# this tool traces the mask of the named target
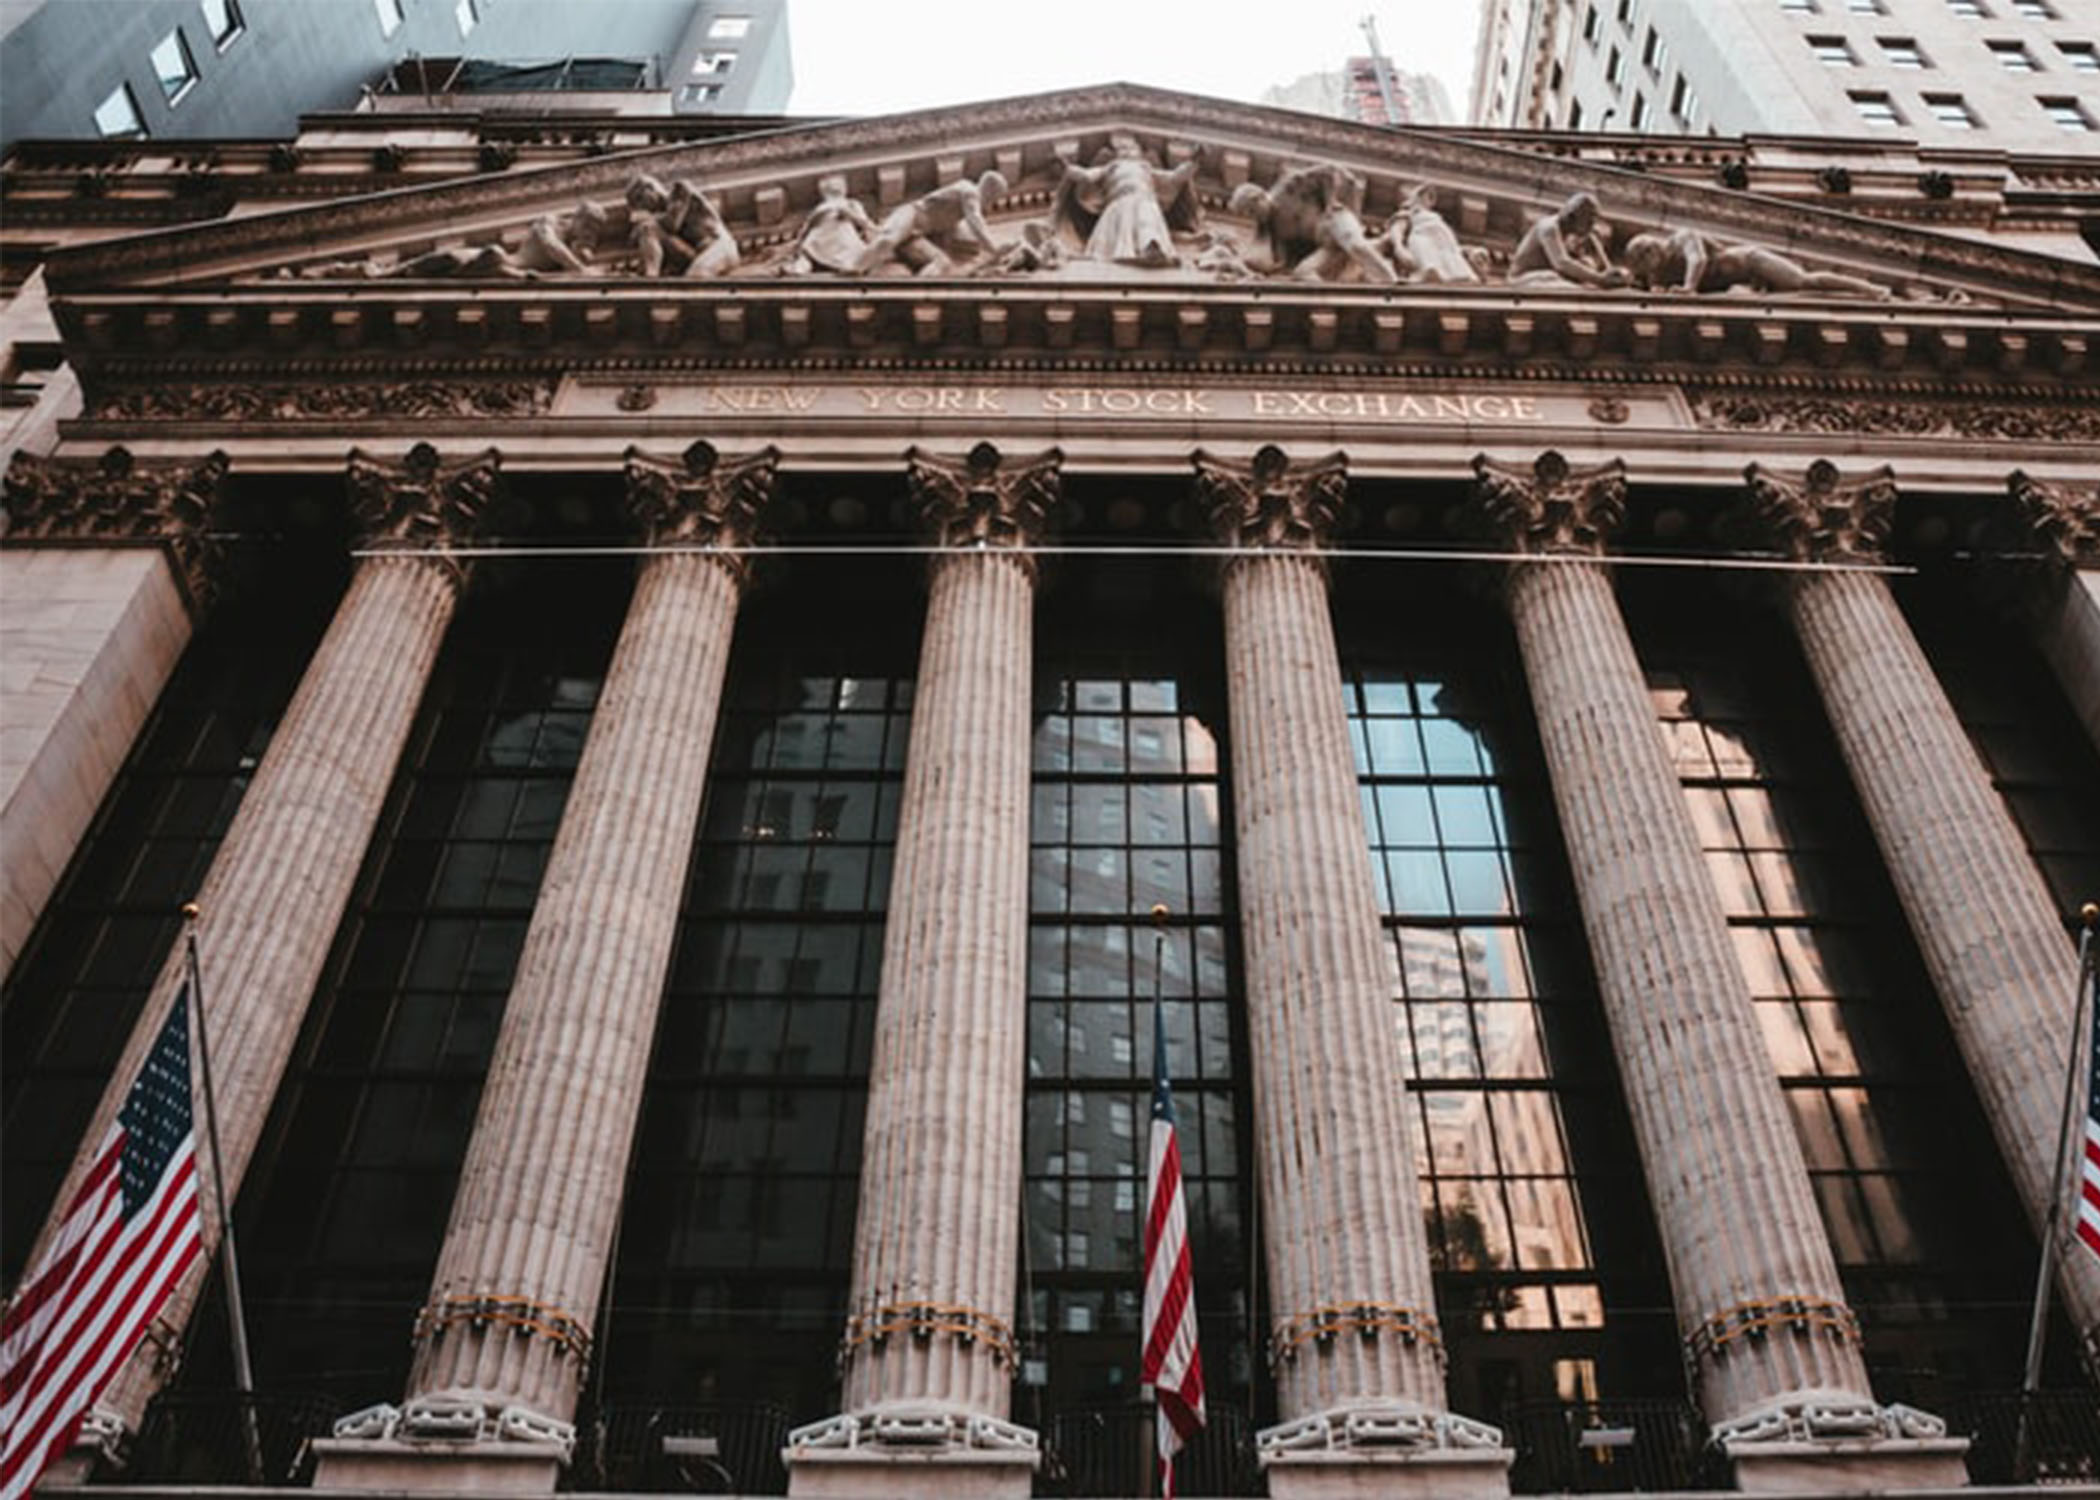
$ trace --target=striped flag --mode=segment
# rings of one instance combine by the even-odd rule
[[[2087,1008],[2090,1016],[2087,1092],[2074,1231],[2078,1239],[2096,1255],[2100,1255],[2100,969],[2087,957],[2080,980],[2092,990]]]
[[[185,983],[118,1117],[106,1136],[48,1251],[19,1285],[0,1322],[0,1500],[27,1496],[51,1459],[65,1450],[89,1410],[138,1342],[202,1247],[191,1100],[188,987]]]
[[[1141,1381],[1155,1390],[1157,1443],[1164,1497],[1172,1500],[1174,1456],[1205,1423],[1204,1391],[1179,1149],[1167,1069],[1163,1008],[1155,1001],[1154,1073],[1148,1175],[1148,1211],[1144,1234],[1145,1279]]]

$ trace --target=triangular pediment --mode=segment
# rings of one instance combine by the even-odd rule
[[[1462,286],[1468,295],[1521,297],[1572,292],[1740,307],[1746,301],[1950,303],[1974,309],[2100,307],[2100,269],[1864,217],[1551,157],[1446,131],[1385,129],[1120,84],[910,114],[790,128],[416,187],[86,246],[54,255],[47,274],[59,294],[122,294],[125,289],[385,292],[500,281],[686,295],[801,283],[813,288],[951,280],[1194,291],[1208,285],[1318,287],[1342,298]],[[1585,237],[1577,215],[1556,220],[1580,194],[1596,201],[1598,227]]]

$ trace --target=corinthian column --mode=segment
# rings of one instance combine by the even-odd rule
[[[1059,452],[1009,463],[987,442],[958,464],[913,449],[908,456],[912,496],[938,543],[918,671],[886,931],[867,1110],[849,1314],[841,1348],[845,1414],[791,1435],[790,1493],[800,1495],[1027,1495],[1036,1461],[1036,1435],[1008,1423],[1021,1185],[1025,1040],[1033,545],[1057,496]]]
[[[0,743],[0,950],[0,980],[8,973],[189,639],[193,617],[210,602],[218,553],[205,528],[229,461],[217,451],[199,463],[140,463],[123,447],[112,447],[97,461],[14,456],[5,477],[6,545],[0,552],[0,652],[9,668],[6,733]]]
[[[428,1300],[418,1316],[407,1401],[390,1428],[397,1443],[328,1445],[324,1483],[390,1487],[432,1459],[515,1492],[549,1492],[574,1440],[572,1420],[589,1353],[701,801],[749,543],[773,482],[775,449],[727,465],[702,441],[674,462],[627,451],[628,502],[653,553],[642,564],[524,941]]]
[[[369,548],[269,745],[196,898],[201,913],[194,925],[203,982],[203,1012],[213,1062],[220,1147],[229,1194],[238,1192],[348,898],[456,601],[462,575],[447,546],[481,511],[496,481],[498,460],[493,450],[459,467],[443,468],[434,449],[420,443],[398,467],[354,451],[349,462],[349,501]],[[180,948],[167,959],[84,1140],[93,1144],[116,1113],[184,976]],[[166,1373],[149,1338],[104,1397],[106,1421],[132,1426]],[[218,1216],[208,1203],[203,1216],[205,1252],[168,1302],[160,1320],[175,1334],[186,1324],[216,1244]],[[78,1163],[55,1201],[69,1201],[82,1167]],[[213,1192],[206,1173],[199,1191]]]
[[[1552,451],[1524,469],[1476,458],[1476,504],[1517,554],[1504,580],[1588,940],[1668,1265],[1676,1312],[1699,1402],[1745,1488],[1858,1490],[1883,1482],[1893,1463],[1905,1483],[1963,1483],[1962,1444],[1944,1440],[1938,1419],[1873,1402],[1857,1320],[1846,1300],[1792,1121],[1757,1023],[1754,1006],[1601,555],[1624,513],[1625,480],[1621,462],[1577,470]]]
[[[1864,809],[2017,1191],[2038,1233],[2050,1213],[2061,1103],[2060,1084],[2071,1047],[2076,951],[2019,831],[1881,576],[1858,565],[1880,562],[1897,490],[1885,467],[1858,484],[1843,484],[1834,465],[1818,460],[1798,482],[1753,464],[1746,473],[1751,510],[1795,559],[1823,565],[1790,574],[1784,600]],[[2060,1287],[2091,1359],[2100,1352],[2100,1261],[2073,1254],[2059,1259]]]
[[[2016,470],[2009,476],[2008,489],[2043,557],[2036,572],[2042,585],[2034,594],[2030,616],[2040,647],[2056,672],[2075,711],[2096,747],[2100,747],[2100,487],[2047,483]]]
[[[1263,447],[1246,468],[1195,455],[1198,496],[1233,555],[1222,576],[1240,912],[1267,1265],[1275,1320],[1269,1348],[1283,1424],[1259,1438],[1272,1496],[1369,1493],[1506,1494],[1509,1454],[1496,1430],[1447,1413],[1441,1336],[1407,1114],[1388,947],[1377,908],[1329,610],[1323,552],[1346,485],[1342,455],[1294,467],[1277,447]]]

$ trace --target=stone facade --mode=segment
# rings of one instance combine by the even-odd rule
[[[1135,1317],[1148,1003],[1160,1003],[1189,1156],[1214,1424],[1184,1471],[1233,1493],[1450,1495],[1596,1486],[1605,1447],[1705,1460],[1737,1487],[1814,1494],[1959,1485],[1969,1426],[1903,1397],[1951,1387],[1886,1352],[1887,1277],[1937,1274],[1844,1193],[1910,1193],[1924,1169],[1876,1162],[1872,1120],[1818,1135],[1803,1100],[1879,1101],[1873,1065],[1792,1074],[1778,1015],[1846,1016],[1854,993],[1751,958],[1821,911],[1797,891],[1745,915],[1739,893],[1826,848],[1750,820],[1749,750],[1692,771],[1659,722],[1641,577],[1670,579],[1682,623],[1762,621],[1822,706],[1873,876],[1891,885],[1876,972],[1930,985],[1978,1129],[1959,1144],[2045,1222],[2076,963],[2063,887],[2100,848],[2028,817],[2034,771],[1939,684],[1920,616],[1939,586],[2004,600],[2066,690],[2033,715],[2092,727],[2093,266],[2046,248],[2095,189],[2072,161],[2019,236],[1951,235],[1932,213],[1839,214],[1709,186],[1696,162],[1628,175],[1451,134],[1386,132],[1122,86],[797,131],[675,136],[618,157],[535,141],[537,174],[470,173],[142,238],[81,236],[40,273],[84,406],[9,476],[4,639],[42,642],[8,670],[8,961],[49,974],[108,848],[87,826],[200,612],[243,609],[242,570],[347,543],[349,584],[195,891],[229,1187],[301,1171],[304,1115],[349,1038],[394,1027],[359,1068],[384,1083],[412,1026],[434,1037],[427,1128],[392,1163],[444,1187],[422,1230],[385,1220],[422,1300],[398,1309],[405,1363],[371,1379],[303,1353],[364,1406],[320,1442],[320,1489],[550,1492],[567,1464],[619,1488],[668,1480],[610,1467],[622,1394],[647,1384],[646,1464],[808,1495],[1021,1494],[1038,1484],[1139,1492],[1133,1452],[1082,1465],[1087,1438],[1143,1408],[1080,1408],[1081,1368]],[[440,658],[489,595],[581,622],[588,569],[634,568],[573,768],[548,738],[476,742],[440,773],[449,709],[513,687],[447,677]],[[559,827],[448,918],[515,952],[447,990],[412,958],[369,978],[405,867],[503,843],[430,812],[422,775],[561,783]],[[721,1271],[763,1305],[681,1309],[626,1300],[622,1235],[704,1262],[744,1191],[757,1259]],[[1593,995],[1606,1100],[1571,1148],[1558,1121],[1562,1043],[1498,1053],[1485,1017],[1572,1028]],[[822,1337],[837,1353],[766,1440],[737,1449],[728,1419],[772,1343]],[[159,1388],[197,1389],[157,1354],[197,1319],[200,1269],[102,1405],[109,1466]],[[704,1369],[639,1374],[620,1320],[735,1326]],[[653,1148],[719,1173],[665,1227],[628,1184]],[[293,1232],[251,1193],[261,1237],[323,1300],[337,1218]],[[1572,1196],[1623,1135],[1619,1175],[1652,1222],[1583,1227]],[[1462,833],[1462,809],[1537,761],[1543,821]],[[1145,962],[1130,937],[1167,848],[1194,852]],[[1407,651],[1511,672],[1423,671],[1396,701],[1363,665]],[[1389,765],[1388,731],[1417,719],[1470,729],[1463,772],[1434,740]],[[154,1026],[109,1053],[87,1140],[115,1113]],[[2069,1324],[2091,1345],[2100,1285],[2076,1258],[2058,1276]],[[841,1144],[852,1196],[781,1156],[821,1130]],[[1566,1190],[1565,1234],[1476,1206]],[[11,988],[26,1087],[57,1051]],[[1517,870],[1484,904],[1457,884],[1485,848]],[[711,1048],[700,1112],[651,1111]],[[143,958],[155,1017],[182,978],[179,954]],[[32,225],[57,214],[31,170],[9,180]],[[1085,1367],[1094,1391],[1128,1392],[1131,1359]],[[1122,968],[1046,958],[1077,932]],[[1112,838],[1058,834],[1083,800]],[[391,144],[377,119],[344,130],[361,151]],[[543,661],[532,692],[584,691]],[[1420,896],[1425,849],[1452,883]],[[821,1074],[835,1113],[795,1103]]]

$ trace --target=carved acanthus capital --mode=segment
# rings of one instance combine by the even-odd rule
[[[1052,448],[1030,458],[1006,460],[992,443],[980,441],[961,462],[943,459],[914,446],[906,455],[912,496],[925,523],[941,547],[956,549],[1029,549],[1040,540],[1060,496],[1061,449]]]
[[[2008,478],[2008,490],[2030,535],[2054,558],[2075,569],[2100,568],[2100,485],[2078,486],[2038,480],[2017,469]]]
[[[1270,443],[1257,451],[1247,465],[1230,464],[1200,449],[1193,453],[1197,498],[1219,539],[1247,552],[1325,552],[1340,515],[1347,483],[1347,459],[1340,451],[1300,464],[1293,464],[1282,449]]]
[[[751,456],[727,461],[706,440],[697,440],[675,459],[656,456],[630,446],[625,455],[628,507],[640,525],[647,546],[724,549],[723,563],[741,578],[747,566],[740,552],[754,541],[764,509],[771,499],[780,452],[770,444]]]
[[[1811,464],[1798,483],[1754,462],[1745,469],[1749,518],[1780,550],[1796,561],[1827,563],[1880,562],[1892,523],[1897,491],[1892,472],[1886,465],[1853,483],[1843,483],[1836,465],[1820,459]]]
[[[1621,459],[1579,468],[1571,465],[1558,451],[1546,450],[1529,466],[1504,464],[1482,454],[1475,457],[1475,508],[1515,551],[1535,555],[1602,555],[1608,539],[1623,521],[1626,503],[1625,465]]]
[[[447,466],[432,445],[420,441],[395,465],[359,449],[351,450],[346,478],[350,506],[364,549],[421,552],[450,562],[444,555],[470,537],[494,496],[499,477],[501,455],[493,447],[464,462]]]
[[[139,462],[125,447],[113,446],[96,460],[64,459],[15,454],[3,481],[9,542],[152,542],[164,545],[190,598],[201,605],[210,598],[222,549],[208,529],[230,461],[224,451],[215,451],[200,462]]]

